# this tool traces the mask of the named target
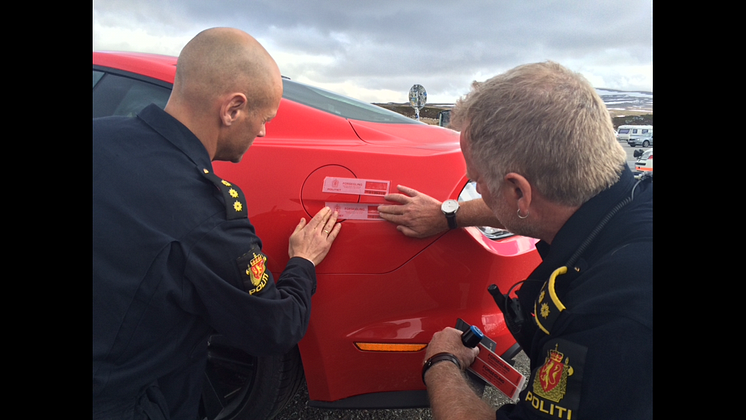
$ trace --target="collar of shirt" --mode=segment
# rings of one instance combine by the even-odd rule
[[[202,143],[188,128],[175,118],[156,105],[152,104],[142,110],[138,115],[139,118],[185,154],[200,169],[205,168],[212,172],[213,170],[209,154]]]
[[[543,241],[537,242],[536,247],[543,261],[542,265],[552,265],[550,271],[565,264],[570,257],[601,221],[616,205],[629,195],[636,181],[629,168],[625,165],[619,180],[613,185],[592,198],[581,206],[567,221],[559,231],[551,245]],[[542,278],[547,276],[539,276]]]

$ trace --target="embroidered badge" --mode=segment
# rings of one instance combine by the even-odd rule
[[[254,287],[247,292],[252,295],[262,290],[266,286],[269,275],[266,272],[266,256],[260,253],[260,254],[253,253],[253,258],[250,262],[248,267],[245,272],[247,276],[249,276],[251,283]]]
[[[254,245],[251,249],[236,260],[237,265],[244,289],[251,295],[255,294],[263,290],[271,280],[271,275],[267,269],[267,258],[261,251],[260,247]]]
[[[569,364],[569,358],[563,360],[564,354],[558,351],[558,347],[549,351],[544,364],[539,370],[537,374],[538,377],[534,380],[533,390],[536,395],[551,401],[558,402],[563,398],[566,392],[567,382],[567,378],[573,374],[573,369]]]
[[[548,317],[550,312],[549,305],[545,303],[541,305],[541,315],[543,318],[547,318]]]
[[[262,255],[258,255],[254,254],[254,258],[250,261],[250,268],[246,272],[246,274],[251,276],[251,281],[254,286],[258,286],[260,283],[265,272],[265,264],[266,258]]]
[[[546,344],[543,349],[547,354],[543,365],[533,371],[525,401],[535,410],[555,418],[566,419],[580,418],[578,413],[584,366],[587,348],[565,340],[559,339]]]

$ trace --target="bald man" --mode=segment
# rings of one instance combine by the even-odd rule
[[[236,346],[255,356],[283,354],[297,344],[307,330],[312,296],[316,286],[315,265],[321,263],[340,230],[335,214],[326,207],[307,223],[302,218],[289,239],[289,262],[276,283],[268,269],[261,242],[247,216],[245,199],[239,187],[213,174],[212,160],[239,162],[256,137],[265,136],[265,124],[275,116],[282,96],[282,82],[278,66],[263,47],[247,33],[229,28],[214,28],[201,32],[185,46],[179,57],[173,90],[164,111],[152,104],[134,118],[112,117],[93,120],[93,410],[95,419],[196,419],[206,361],[207,339],[211,333],[220,333]]]

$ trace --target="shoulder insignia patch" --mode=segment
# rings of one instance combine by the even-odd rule
[[[237,262],[241,275],[243,281],[244,289],[251,295],[262,291],[267,284],[270,276],[267,271],[266,264],[267,257],[259,251],[255,248],[238,258]]]
[[[233,185],[229,182],[222,179],[208,170],[202,168],[201,173],[220,190],[223,196],[226,208],[226,216],[228,220],[244,218],[248,217],[245,197],[239,187]]]
[[[539,370],[533,384],[533,392],[539,396],[558,403],[564,396],[566,392],[567,378],[574,373],[572,366],[569,365],[569,359],[564,359],[564,354],[558,351],[558,345],[555,349],[549,350],[547,357],[545,358],[545,362]]]
[[[534,319],[539,328],[545,333],[549,335],[552,326],[559,316],[566,308],[560,300],[555,292],[555,284],[556,278],[560,275],[567,273],[567,267],[563,266],[555,270],[551,275],[549,280],[544,283],[538,296],[534,303]]]
[[[587,348],[562,340],[557,340],[544,347],[546,357],[543,365],[534,370],[525,400],[531,407],[540,412],[561,419],[569,419],[578,418],[578,412],[583,372],[583,368]]]

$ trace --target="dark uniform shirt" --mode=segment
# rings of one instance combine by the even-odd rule
[[[557,274],[552,288],[546,282],[559,267],[566,266],[571,257],[610,211],[631,194],[636,181],[626,166],[620,181],[584,204],[563,226],[550,245],[540,241],[537,246],[543,261],[519,290],[518,295],[528,321],[515,337],[530,359],[532,372],[517,404],[503,406],[497,412],[497,419],[570,419],[577,420],[600,419],[652,419],[652,182],[643,182],[635,189],[634,199],[616,213],[564,274]]]
[[[214,332],[221,334],[238,347],[254,356],[285,353],[302,338],[308,326],[312,293],[316,286],[315,270],[311,261],[292,257],[276,284],[266,265],[261,243],[246,215],[245,200],[239,188],[214,176],[209,156],[203,145],[185,126],[156,106],[151,104],[135,118],[113,117],[93,120],[93,398],[95,418],[133,418],[143,411],[162,410],[165,418],[196,418],[206,360],[207,337]]]

